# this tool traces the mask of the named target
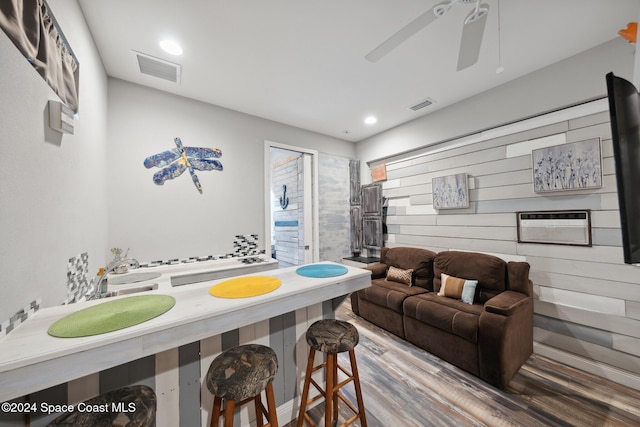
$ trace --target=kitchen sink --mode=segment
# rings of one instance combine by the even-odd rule
[[[158,283],[153,284],[140,286],[123,289],[114,290],[110,291],[105,294],[103,294],[102,298],[107,298],[117,296],[132,294],[144,292],[158,289]]]

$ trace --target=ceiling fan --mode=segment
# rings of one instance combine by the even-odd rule
[[[483,35],[489,8],[488,4],[481,4],[479,0],[449,0],[436,5],[419,16],[398,31],[369,53],[364,57],[371,62],[376,62],[385,56],[401,44],[434,21],[447,13],[456,3],[469,4],[475,3],[475,7],[465,19],[463,24],[462,35],[458,59],[457,71],[462,70],[476,63],[478,59]]]

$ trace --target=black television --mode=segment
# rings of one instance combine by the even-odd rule
[[[621,225],[624,260],[626,264],[640,264],[640,94],[632,83],[609,72],[606,76],[614,158]]]

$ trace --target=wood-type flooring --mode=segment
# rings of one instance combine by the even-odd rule
[[[353,314],[348,300],[337,309],[336,318],[349,321],[359,329],[360,343],[355,349],[363,393],[368,427],[483,426],[640,426],[640,392],[533,354],[512,380],[504,392]],[[323,425],[323,403],[309,411],[310,416],[319,426]],[[349,384],[342,389],[349,401],[356,403],[353,387]],[[353,414],[341,403],[339,425]],[[340,364],[349,367],[347,353],[339,355]],[[284,427],[296,426],[294,421]],[[351,425],[360,426],[358,421]]]

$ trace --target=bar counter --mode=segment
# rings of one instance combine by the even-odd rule
[[[230,331],[236,331],[236,344],[252,341],[274,346],[273,320],[291,313],[294,332],[287,336],[286,327],[280,334],[283,348],[277,350],[282,358],[280,365],[285,376],[298,376],[301,367],[285,367],[306,353],[306,345],[296,350],[298,342],[303,340],[304,331],[313,319],[331,317],[337,305],[352,292],[370,286],[370,271],[347,266],[347,273],[341,276],[326,278],[311,278],[298,275],[295,267],[266,271],[251,275],[273,276],[281,280],[281,286],[272,292],[254,297],[231,299],[212,297],[208,292],[210,287],[224,280],[213,280],[176,287],[163,286],[143,294],[172,295],[176,301],[175,306],[160,316],[131,327],[99,335],[77,338],[58,338],[50,336],[47,331],[51,324],[77,310],[108,301],[112,298],[41,309],[27,321],[0,340],[0,402],[22,397],[54,386],[79,380],[144,357],[155,355],[155,377],[151,382],[163,388],[165,370],[160,366],[177,353],[177,349],[197,343],[201,368],[205,368],[214,355],[225,348],[224,335]],[[176,421],[181,425],[200,425],[182,414],[180,391],[174,396],[158,396],[158,413],[178,414],[178,420],[158,417],[158,425],[170,425]],[[287,403],[285,412],[294,412],[291,398],[298,392],[285,389],[289,383],[297,383],[300,379],[284,380],[279,404]],[[208,399],[203,393],[201,405],[205,414],[199,417],[205,425]],[[163,403],[181,406],[160,408]],[[68,395],[81,396],[82,393],[67,391]],[[131,295],[113,297],[125,298]]]

